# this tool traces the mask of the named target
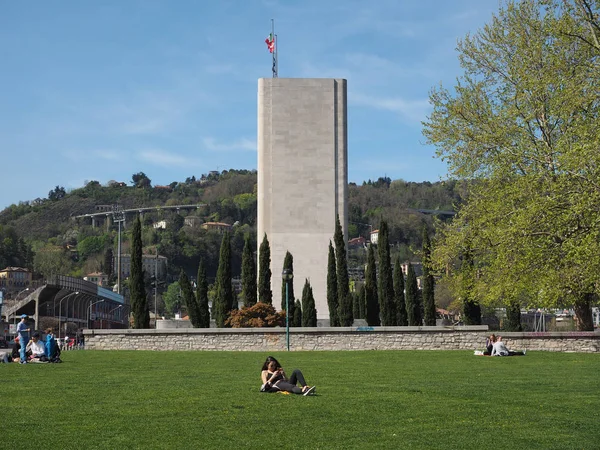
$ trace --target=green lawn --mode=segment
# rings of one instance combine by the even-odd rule
[[[316,397],[259,393],[259,371],[266,354],[239,352],[124,352],[74,351],[63,353],[64,364],[0,364],[0,397],[3,401],[1,448],[37,449],[216,448],[384,448],[563,449],[568,448],[591,449],[600,447],[600,355],[533,352],[524,357],[476,357],[469,351],[410,351],[298,352],[274,354],[286,369],[301,368],[310,384],[318,385]]]

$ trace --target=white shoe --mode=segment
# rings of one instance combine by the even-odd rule
[[[314,386],[312,386],[303,393],[304,396],[314,395],[316,392],[316,387]]]

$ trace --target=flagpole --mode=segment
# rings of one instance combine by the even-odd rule
[[[277,50],[277,41],[276,36],[274,30],[274,19],[271,19],[272,28],[271,33],[271,37],[273,40],[274,44],[274,48],[272,54],[272,74],[273,78],[277,78],[278,76]]]

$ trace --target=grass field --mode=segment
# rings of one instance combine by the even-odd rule
[[[301,368],[309,383],[317,386],[316,397],[259,393],[259,370],[267,354],[237,352],[126,352],[74,351],[63,353],[64,364],[0,364],[0,393],[3,409],[0,448],[38,449],[261,448],[354,448],[591,449],[600,447],[600,355],[533,352],[524,357],[498,358],[472,356],[472,352],[445,351],[292,352],[275,354],[286,369]]]

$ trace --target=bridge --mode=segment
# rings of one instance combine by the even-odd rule
[[[124,302],[124,297],[91,282],[76,278],[58,275],[50,277],[46,280],[46,284],[39,287],[24,298],[5,308],[2,313],[8,323],[12,321],[16,322],[20,315],[25,314],[35,319],[35,329],[39,329],[40,316],[58,319],[59,323],[75,323],[78,328],[87,328],[91,325],[96,327],[117,328],[127,328],[129,311],[130,306]]]
[[[206,204],[189,204],[185,205],[155,206],[149,207],[145,207],[126,209],[120,209],[117,211],[110,209],[98,212],[85,214],[81,215],[71,216],[71,219],[84,219],[88,218],[91,219],[92,227],[95,228],[97,218],[101,218],[106,219],[107,229],[110,227],[113,214],[122,214],[124,219],[128,215],[137,214],[139,213],[142,217],[144,212],[154,212],[162,210],[192,210],[207,206]]]

